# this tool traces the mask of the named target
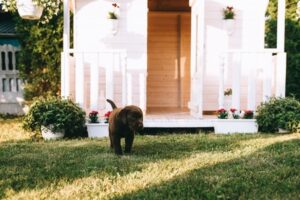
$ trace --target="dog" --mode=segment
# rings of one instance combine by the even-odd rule
[[[109,129],[110,147],[114,150],[115,154],[119,155],[123,155],[121,144],[121,138],[125,138],[125,153],[131,153],[135,133],[143,129],[143,114],[142,110],[138,107],[133,105],[127,106],[123,108],[117,108],[117,107],[113,101],[109,99],[107,99],[107,101],[111,106],[113,110],[112,111],[109,117]]]

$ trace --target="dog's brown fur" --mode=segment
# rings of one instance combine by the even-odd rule
[[[107,100],[111,105],[113,109],[113,110],[109,117],[109,130],[110,144],[111,148],[113,148],[116,154],[121,155],[122,155],[121,140],[121,138],[125,137],[125,153],[130,153],[132,149],[133,142],[135,133],[136,131],[140,131],[143,127],[143,114],[142,110],[138,107],[133,105],[124,107],[125,108],[117,108],[114,102],[108,99]]]

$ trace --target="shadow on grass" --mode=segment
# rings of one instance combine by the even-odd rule
[[[247,199],[299,199],[300,195],[300,172],[299,168],[300,164],[300,140],[293,140],[274,144],[269,146],[254,153],[249,156],[223,163],[220,163],[209,167],[194,170],[186,174],[154,186],[121,196],[113,198],[116,200],[137,199],[157,200],[155,199]]]
[[[248,140],[262,136],[239,135],[227,137],[225,136],[193,135],[170,135],[168,136],[137,136],[135,142],[133,155],[120,157],[114,155],[108,146],[108,139],[100,140],[91,140],[87,139],[83,140],[52,141],[48,142],[41,141],[37,142],[28,141],[10,142],[1,143],[0,150],[0,198],[4,198],[6,190],[20,191],[26,189],[39,189],[47,187],[51,184],[57,184],[60,180],[71,181],[79,178],[88,177],[92,175],[103,176],[114,176],[118,174],[122,176],[133,172],[142,170],[142,164],[170,158],[178,159],[198,152],[219,151],[228,151],[238,147],[238,143],[243,140]]]

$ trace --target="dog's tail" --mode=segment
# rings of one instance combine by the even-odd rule
[[[109,104],[110,102],[110,104],[112,107],[112,109],[116,109],[117,107],[113,101],[109,99],[106,99]]]

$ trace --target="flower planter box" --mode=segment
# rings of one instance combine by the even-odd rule
[[[255,119],[217,119],[213,122],[215,133],[218,134],[222,134],[241,133],[257,133],[258,131],[258,126]]]
[[[108,131],[108,123],[87,123],[86,126],[87,124],[88,137],[91,138],[100,138],[107,137],[109,136]]]
[[[62,131],[53,132],[51,129],[51,126],[49,127],[42,126],[41,129],[42,137],[46,140],[55,140],[62,139],[64,137],[65,133],[62,129]]]
[[[40,19],[43,11],[43,7],[39,6],[32,2],[32,0],[17,0],[17,6],[18,12],[21,18],[31,20],[36,20]]]

